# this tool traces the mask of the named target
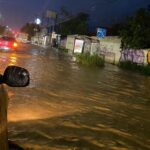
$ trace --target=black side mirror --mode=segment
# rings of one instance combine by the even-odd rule
[[[0,76],[1,80],[1,83],[4,83],[12,87],[24,87],[29,85],[30,79],[29,73],[26,69],[16,66],[8,66],[4,72],[4,73],[3,77],[2,75]]]

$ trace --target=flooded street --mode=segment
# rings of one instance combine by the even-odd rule
[[[47,50],[29,45],[23,45],[19,52],[10,52],[6,53],[0,52],[0,71],[3,72],[7,65],[17,65],[25,68],[29,70],[31,78],[30,85],[24,88],[15,88],[7,87],[9,99],[8,117],[9,125],[9,139],[22,146],[26,150],[150,150],[150,77],[143,76],[139,74],[122,70],[115,66],[106,64],[104,68],[92,68],[76,64],[70,57],[65,54],[59,53],[50,49]]]

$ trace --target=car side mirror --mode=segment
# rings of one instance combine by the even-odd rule
[[[4,74],[0,76],[1,80],[1,83],[4,83],[8,85],[8,86],[15,87],[24,87],[29,85],[30,79],[29,73],[26,69],[16,66],[8,66],[4,72]]]

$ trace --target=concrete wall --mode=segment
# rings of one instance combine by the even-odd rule
[[[16,40],[20,42],[27,43],[28,41],[28,34],[26,33],[20,33],[16,36]]]
[[[99,42],[92,42],[91,45],[90,54],[92,55],[100,53],[99,52],[99,45],[100,47]]]
[[[50,44],[50,40],[51,40],[50,36],[42,35],[37,36],[37,35],[31,38],[31,43],[37,45],[45,47],[49,45]]]
[[[98,39],[94,38],[94,37],[92,38],[87,36],[81,35],[68,35],[67,37],[66,46],[65,48],[69,50],[69,53],[74,53],[75,43],[76,39],[82,40],[84,41],[83,52],[83,53],[87,53],[94,54],[97,50],[98,48],[99,50],[99,43]]]
[[[85,40],[83,51],[85,53],[91,53],[91,43],[92,43],[91,39],[85,39],[84,42]]]
[[[115,37],[111,37],[101,38],[100,41],[100,46],[99,53],[100,55],[104,55],[106,63],[107,62],[113,63],[117,64],[119,62],[121,54],[120,51],[121,53],[121,39],[117,37],[113,36]]]
[[[60,43],[60,45],[62,48],[66,48],[66,46],[67,38],[63,39],[62,39]]]
[[[98,56],[103,56],[103,57],[105,60],[105,62],[116,64],[120,62],[121,61],[131,61],[135,63],[147,65],[149,63],[150,65],[150,49],[142,49],[144,50],[138,49],[140,50],[134,49],[121,49],[121,40],[120,38],[116,36],[112,36],[99,39],[97,37],[93,37],[74,35],[76,36],[72,35],[67,37],[66,47],[72,54],[74,51],[74,44],[76,39],[80,39],[84,40],[83,54],[84,53],[90,53],[91,55],[96,54],[100,55]]]
[[[72,54],[74,50],[74,47],[76,36],[67,36],[66,47],[66,49],[70,50],[68,52]]]
[[[66,47],[69,51],[69,52],[73,53],[74,51],[74,44],[76,39],[80,39],[84,40],[83,54],[84,53],[90,53],[91,55],[95,54],[102,55],[106,62],[113,63],[118,63],[120,59],[121,53],[120,54],[121,48],[120,49],[121,44],[121,40],[117,37],[108,37],[101,39],[96,38],[98,37],[93,37],[73,35],[69,35],[67,38]]]

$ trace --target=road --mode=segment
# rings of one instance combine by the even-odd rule
[[[71,57],[50,48],[46,49],[40,48],[36,46],[28,45],[23,44],[17,52],[0,52],[0,71],[3,72],[7,65],[17,65],[25,68],[29,70],[31,79],[29,86],[24,88],[16,88],[6,87],[9,98],[8,118],[9,124],[9,139],[14,142],[20,145],[27,150],[150,150],[150,108],[150,77],[146,77],[139,74],[128,71],[124,71],[113,65],[106,64],[104,68],[89,67],[78,65]]]

